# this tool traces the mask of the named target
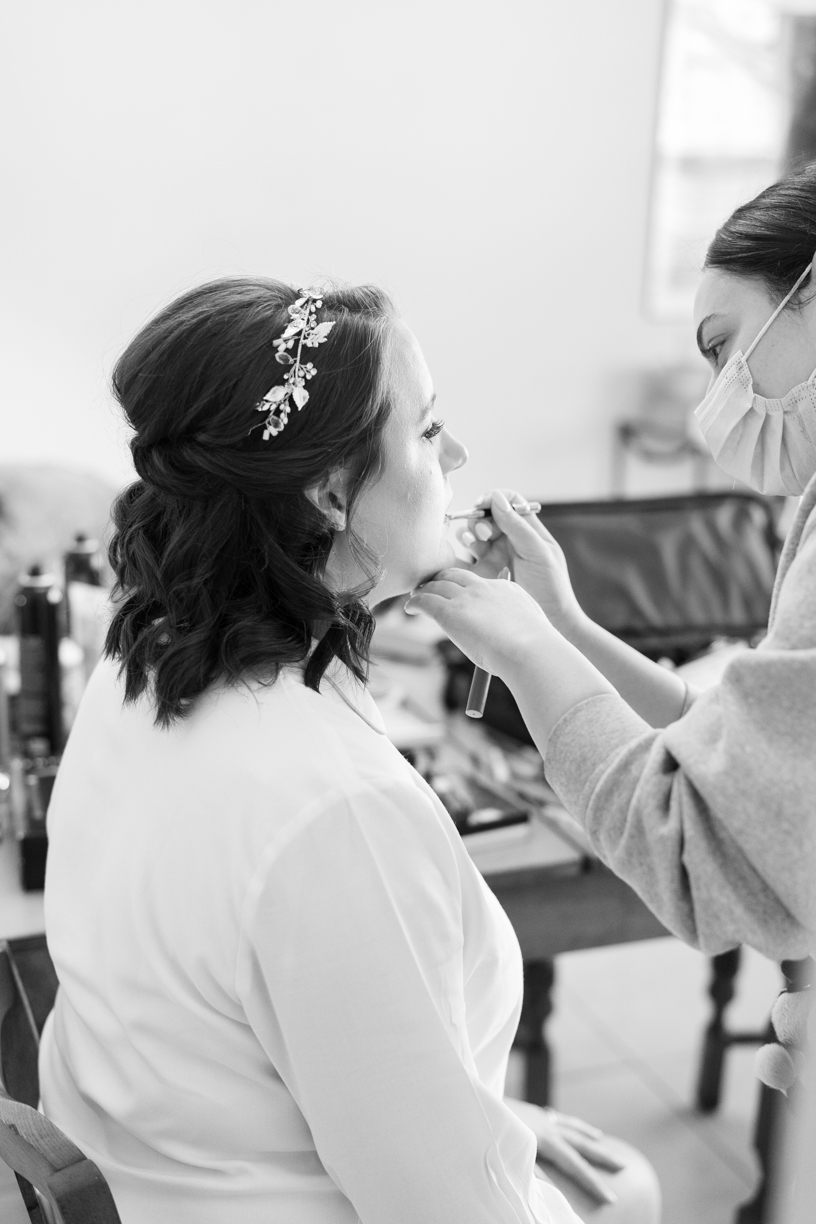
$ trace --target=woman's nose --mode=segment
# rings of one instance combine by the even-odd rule
[[[443,434],[444,444],[442,450],[442,467],[446,473],[461,467],[468,461],[468,450],[456,437],[445,430]]]

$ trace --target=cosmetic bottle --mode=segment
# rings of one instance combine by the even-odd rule
[[[71,549],[65,553],[64,564],[66,620],[68,634],[83,651],[82,679],[84,687],[103,651],[110,613],[109,593],[104,582],[98,541],[78,532]]]
[[[73,582],[79,582],[94,586],[103,586],[102,571],[99,556],[99,542],[95,539],[87,537],[84,533],[80,532],[75,535],[73,546],[65,554],[64,559],[66,588]]]
[[[64,594],[53,576],[35,565],[21,579],[15,600],[19,643],[20,688],[16,708],[16,725],[13,729],[16,751],[12,759],[10,788],[12,820],[19,848],[21,882],[25,891],[43,888],[47,849],[46,812],[66,735],[64,661],[66,642],[81,663],[81,652],[76,644],[64,636]]]
[[[6,836],[11,826],[11,768],[12,748],[9,709],[8,670],[6,654],[4,649],[0,646],[0,841]]]
[[[33,757],[57,755],[63,749],[65,735],[62,705],[62,686],[60,660],[60,641],[64,633],[64,596],[52,574],[42,572],[40,566],[34,565],[22,578],[15,598],[20,652],[20,690],[17,708],[18,734],[24,754]]]

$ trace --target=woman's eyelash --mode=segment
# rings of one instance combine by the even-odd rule
[[[719,340],[710,344],[704,348],[703,353],[706,359],[712,361],[716,362],[725,341]]]
[[[431,440],[437,436],[440,433],[444,426],[444,420],[435,420],[424,433],[423,436]]]

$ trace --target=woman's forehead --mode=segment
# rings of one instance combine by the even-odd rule
[[[425,407],[433,394],[433,381],[420,346],[414,333],[400,320],[394,327],[390,348],[390,373],[392,394],[396,403],[407,414],[418,415]]]

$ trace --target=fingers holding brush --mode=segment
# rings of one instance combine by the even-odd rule
[[[500,491],[510,505],[511,503],[519,514],[534,516],[540,508],[540,503],[532,502],[514,490],[496,490],[479,498],[470,510],[455,512],[447,516],[450,521],[462,520],[462,524],[456,532],[456,537],[480,559],[489,551],[491,543],[501,538],[503,533],[493,520],[492,502],[496,493]]]
[[[496,489],[484,500],[490,511],[490,540],[476,543],[470,548],[476,558],[475,567],[477,573],[492,575],[497,572],[500,563],[510,565],[514,582],[520,585],[534,597],[555,627],[567,636],[585,619],[572,588],[564,553],[556,539],[533,511],[537,503],[528,503],[512,492],[509,498],[504,490]],[[481,519],[473,529],[486,521]]]

